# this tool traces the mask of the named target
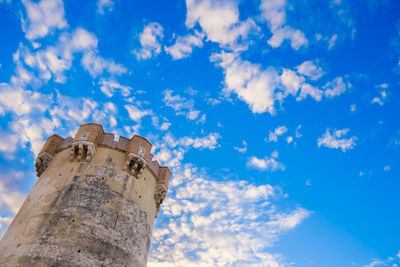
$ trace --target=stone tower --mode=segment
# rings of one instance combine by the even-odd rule
[[[80,126],[75,138],[63,138],[55,134],[48,138],[36,160],[36,170],[39,178],[0,242],[0,266],[146,266],[152,233],[153,223],[168,190],[170,171],[168,167],[159,166],[158,162],[152,159],[151,150],[152,145],[143,137],[135,136],[130,139],[121,137],[115,142],[113,134],[103,132],[102,125],[91,123]]]

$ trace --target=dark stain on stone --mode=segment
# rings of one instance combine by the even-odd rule
[[[40,233],[30,249],[20,260],[20,266],[140,266],[145,267],[149,250],[151,229],[147,222],[147,214],[139,209],[137,203],[123,198],[123,194],[111,190],[108,185],[95,175],[82,175],[73,177],[73,182],[60,190],[51,204],[50,209],[44,218],[39,229]],[[105,175],[108,179],[113,179],[116,172],[106,170]],[[73,218],[77,218],[76,223],[70,224]],[[112,202],[113,205],[106,205],[107,201]],[[133,242],[121,242],[121,240],[129,240]],[[125,185],[129,176],[126,176]],[[82,253],[77,253],[78,249]],[[59,200],[62,195],[62,201]]]
[[[106,164],[110,165],[110,164],[114,163],[112,161],[112,159],[109,155],[106,160]]]
[[[129,175],[125,175],[125,179],[124,180],[122,193],[126,191],[126,185],[128,181],[129,177]]]

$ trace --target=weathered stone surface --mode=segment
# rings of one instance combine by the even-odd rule
[[[53,136],[47,141],[36,162],[39,178],[35,185],[0,242],[0,266],[146,266],[154,221],[161,203],[166,196],[170,174],[155,161],[149,169],[151,144],[142,137],[130,138],[128,148],[113,143],[108,134],[103,131],[101,125],[87,124],[81,127],[73,140]],[[130,160],[126,168],[127,156]]]
[[[146,266],[147,257],[151,236],[150,226],[147,224],[146,213],[140,210],[135,202],[123,199],[122,194],[112,191],[106,183],[106,179],[113,179],[116,173],[112,170],[108,170],[109,172],[103,176],[89,175],[74,176],[73,183],[67,185],[59,192],[51,205],[52,206],[38,230],[40,234],[27,252],[18,262],[22,266],[116,266]]]

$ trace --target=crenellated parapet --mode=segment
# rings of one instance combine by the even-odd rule
[[[57,152],[58,151],[58,147],[63,143],[64,139],[61,137],[57,135],[53,135],[48,138],[39,154],[38,155],[35,161],[35,166],[38,177],[39,176],[47,169],[50,163]]]
[[[159,172],[158,179],[154,196],[156,203],[156,208],[157,208],[156,212],[156,216],[157,216],[160,208],[160,206],[163,202],[166,196],[168,189],[171,173],[168,167],[163,166],[159,168]]]
[[[145,169],[149,170],[155,179],[156,183],[156,187],[154,191],[154,200],[156,204],[157,214],[160,206],[165,198],[168,190],[169,180],[171,174],[168,167],[162,166],[160,167],[158,162],[154,160],[151,152],[152,144],[146,139],[136,135],[130,139],[120,136],[116,141],[114,133],[105,133],[101,124],[89,123],[81,125],[74,137],[63,138],[57,135],[54,135],[48,138],[40,153],[39,153],[35,162],[38,178],[46,170],[56,154],[61,151],[69,148],[71,161],[91,163],[96,154],[96,151],[100,148],[108,148],[125,153],[122,171],[138,180]]]

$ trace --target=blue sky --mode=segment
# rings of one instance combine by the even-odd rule
[[[399,117],[400,37],[400,2],[392,0],[334,0],[330,1],[302,0],[217,1],[212,0],[162,1],[129,1],[119,0],[73,1],[52,0],[32,1],[0,0],[0,233],[4,232],[36,180],[33,162],[45,139],[53,133],[66,137],[73,135],[80,125],[87,122],[101,123],[106,131],[127,137],[138,134],[149,139],[154,145],[153,153],[161,163],[169,166],[173,174],[168,196],[156,221],[148,266],[400,266],[400,236],[398,207],[400,202],[400,121]]]

